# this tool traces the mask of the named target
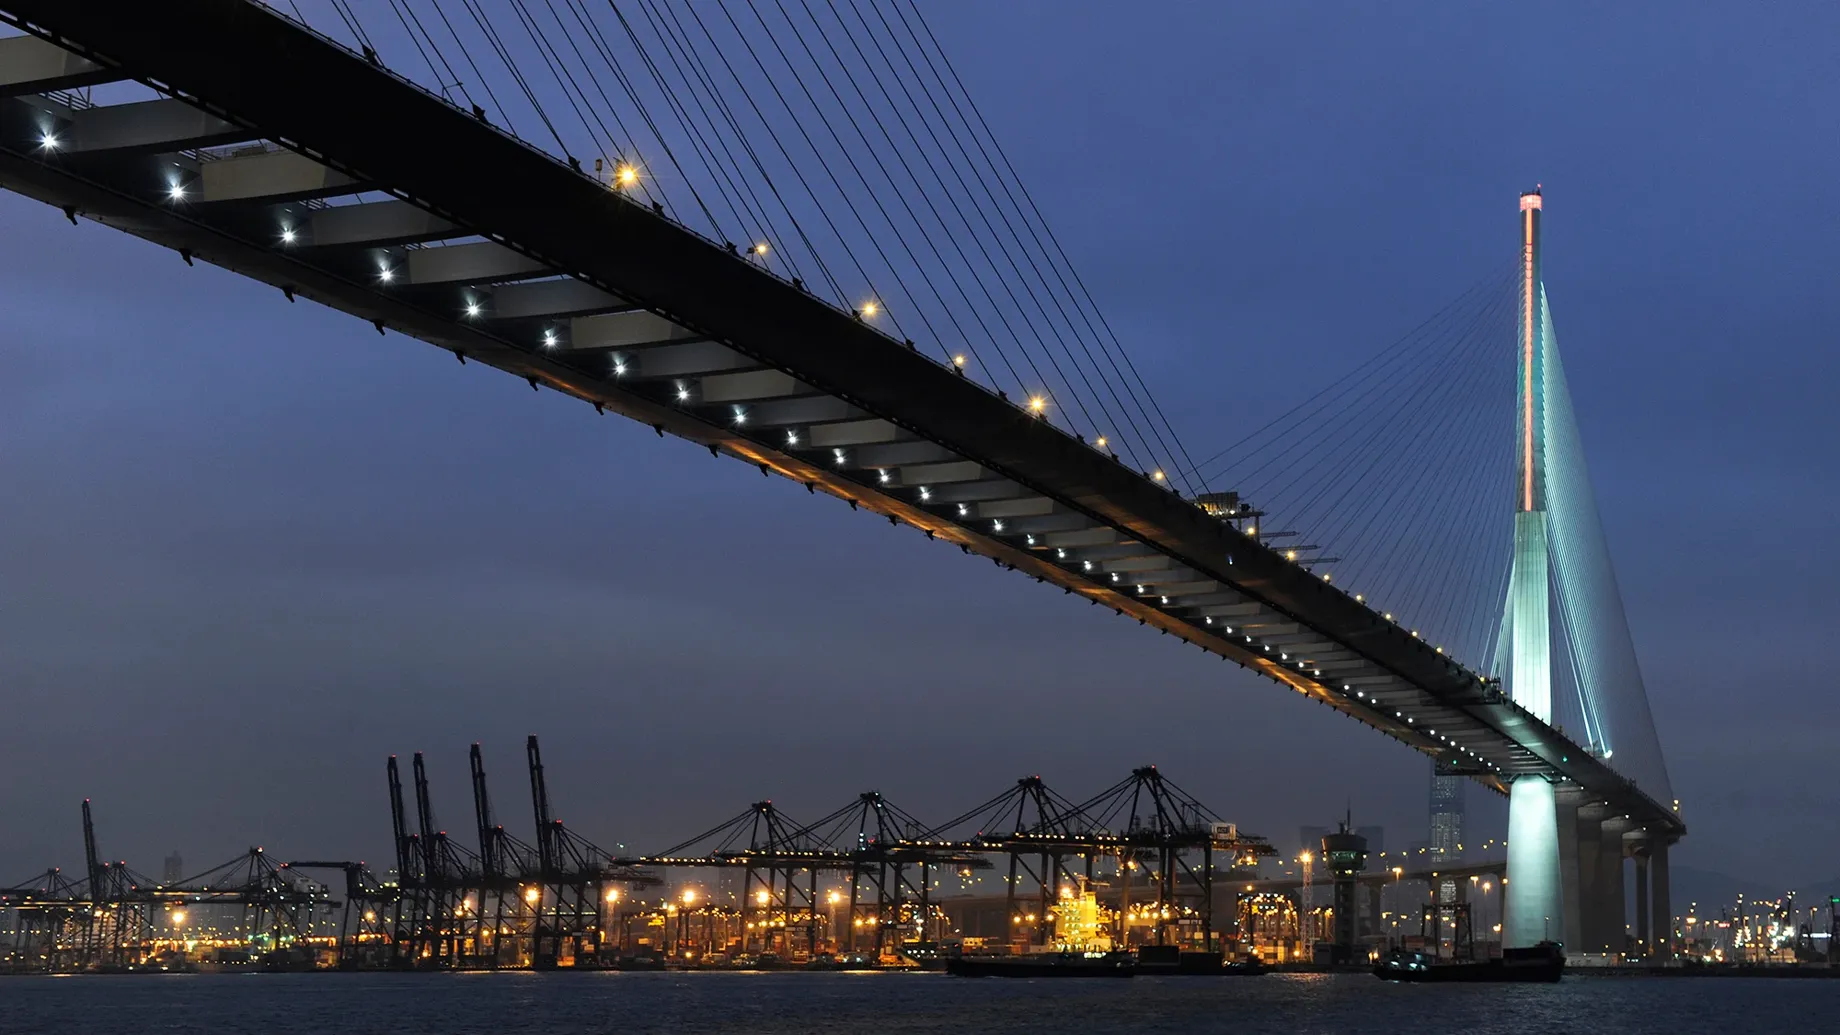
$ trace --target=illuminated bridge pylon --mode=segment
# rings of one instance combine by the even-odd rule
[[[1667,777],[1585,464],[1541,276],[1542,195],[1538,189],[1520,197],[1522,244],[1517,331],[1518,370],[1513,560],[1493,665],[1515,703],[1545,722],[1570,730],[1588,751],[1659,800],[1671,800]],[[1670,932],[1666,854],[1668,839],[1638,828],[1619,810],[1563,780],[1522,776],[1511,783],[1503,945],[1528,946],[1547,939],[1563,941],[1576,952],[1622,952],[1626,913],[1623,858],[1635,858],[1637,945],[1644,954],[1650,946],[1649,877],[1652,870],[1654,916],[1660,920],[1657,947],[1665,948]]]

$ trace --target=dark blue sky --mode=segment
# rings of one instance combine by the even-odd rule
[[[439,814],[465,826],[465,745],[484,740],[501,807],[522,827],[521,736],[542,734],[560,814],[599,840],[660,848],[766,796],[809,818],[872,786],[921,816],[947,817],[1029,771],[1078,798],[1151,761],[1228,817],[1285,841],[1351,806],[1396,846],[1424,837],[1426,764],[1400,746],[1243,672],[976,560],[703,452],[306,303],[0,193],[0,616],[1,880],[81,858],[76,802],[96,798],[104,852],[150,870],[175,846],[198,865],[258,843],[290,855],[381,857],[388,848],[383,756],[429,750]],[[1692,835],[1677,859],[1787,883],[1834,876],[1833,755],[1840,710],[1828,683],[1836,585],[1833,393],[1840,124],[1830,97],[1840,15],[1829,5],[1140,5],[1045,3],[928,5],[935,29],[1191,451],[1209,454],[1398,337],[1514,251],[1516,193],[1538,180],[1548,191],[1546,282],[1658,726]]]

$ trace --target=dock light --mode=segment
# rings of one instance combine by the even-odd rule
[[[691,905],[697,899],[697,892],[693,889],[685,889],[682,894],[682,901],[687,906]]]
[[[525,889],[524,896],[526,903],[535,904],[538,900],[540,896],[540,890],[535,887],[530,887]]]
[[[618,889],[609,889],[606,894],[605,899],[609,904],[617,903],[619,899],[619,893]]]
[[[365,922],[370,923],[374,923],[376,920],[376,912],[367,910],[363,915]]]
[[[470,301],[466,305],[465,310],[467,317],[477,317],[482,313],[482,308],[477,301]]]
[[[861,314],[866,318],[871,318],[875,316],[879,309],[877,303],[871,300],[863,303],[861,307]]]
[[[283,243],[290,244],[294,243],[297,237],[297,232],[290,227],[284,228],[281,234],[281,239]]]
[[[756,904],[763,906],[768,904],[770,900],[769,892],[765,890],[756,891]]]
[[[1046,401],[1042,396],[1034,396],[1029,399],[1028,406],[1031,411],[1039,416],[1045,411]]]
[[[639,177],[635,168],[629,164],[623,163],[616,168],[615,175],[615,182],[620,187],[629,188],[637,184]]]
[[[186,922],[187,915],[184,910],[176,910],[171,913],[171,921],[174,926],[181,926]]]
[[[828,893],[827,900],[831,905],[836,905],[841,901],[842,897],[839,892],[834,890]]]

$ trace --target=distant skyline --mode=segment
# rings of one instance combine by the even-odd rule
[[[786,483],[430,349],[85,221],[0,191],[0,515],[0,884],[83,859],[77,803],[94,798],[102,851],[152,875],[175,848],[194,871],[256,844],[294,857],[386,857],[385,755],[425,750],[443,823],[470,824],[466,745],[482,740],[497,806],[512,830],[528,830],[522,736],[540,734],[558,814],[602,844],[656,850],[767,797],[807,820],[874,786],[922,819],[952,816],[1029,772],[1080,799],[1148,762],[1240,826],[1273,839],[1352,814],[1402,846],[1427,838],[1425,758],[1247,672]],[[1840,230],[1840,115],[1828,101],[1840,9],[1809,3],[1750,8],[1558,4],[1527,12],[1444,2],[1392,9],[1323,5],[1142,7],[1046,2],[928,4],[935,30],[1176,429],[1198,456],[1228,444],[1399,337],[1515,250],[1515,196],[1541,181],[1547,204],[1545,275],[1600,505],[1676,794],[1691,832],[1674,861],[1785,888],[1840,878],[1831,786],[1840,706],[1827,683],[1840,563],[1830,539],[1840,432],[1823,418],[1837,378],[1831,349],[1840,311],[1828,246]],[[1500,837],[1504,802],[1470,787],[1466,837]]]

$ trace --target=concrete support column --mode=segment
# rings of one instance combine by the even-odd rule
[[[1642,958],[1648,958],[1651,952],[1650,929],[1649,872],[1650,859],[1645,845],[1639,845],[1633,858],[1635,866],[1635,902],[1636,920],[1635,924],[1636,952]]]
[[[1602,895],[1602,931],[1608,940],[1600,951],[1618,954],[1627,952],[1627,903],[1625,891],[1624,835],[1630,825],[1621,816],[1605,820],[1600,826],[1600,856],[1599,860]]]
[[[1584,943],[1581,890],[1581,864],[1578,841],[1578,815],[1581,793],[1574,787],[1564,787],[1557,791],[1556,819],[1561,879],[1561,897],[1565,919],[1559,939],[1566,945],[1575,949]]]
[[[1531,947],[1546,939],[1561,936],[1564,919],[1561,894],[1555,790],[1551,784],[1539,777],[1517,778],[1510,787],[1509,828],[1507,851],[1508,883],[1504,890],[1504,916],[1503,947]]]
[[[1653,909],[1655,933],[1655,958],[1665,962],[1674,959],[1674,924],[1671,909],[1668,855],[1668,844],[1664,841],[1656,840],[1650,848],[1650,875],[1653,892]]]
[[[1602,952],[1609,939],[1603,933],[1604,906],[1602,901],[1604,880],[1601,854],[1600,826],[1607,816],[1607,810],[1601,805],[1580,806],[1576,811],[1576,825],[1574,830],[1579,878],[1578,905],[1580,919],[1576,941],[1569,946],[1574,952]]]

